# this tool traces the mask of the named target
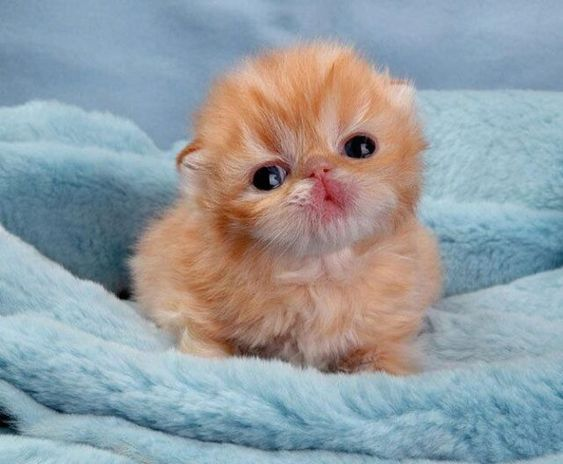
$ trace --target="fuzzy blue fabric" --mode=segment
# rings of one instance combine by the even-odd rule
[[[563,462],[563,134],[563,95],[556,93],[515,92],[422,92],[420,99],[431,147],[427,153],[426,193],[420,215],[438,234],[446,270],[448,296],[431,309],[418,343],[425,354],[425,373],[401,379],[379,373],[332,375],[294,368],[284,363],[251,359],[203,360],[175,352],[172,340],[112,293],[128,289],[129,281],[125,262],[143,225],[174,199],[176,178],[172,160],[176,148],[163,152],[132,123],[108,114],[90,113],[54,102],[34,102],[18,107],[0,109],[0,288],[0,408],[11,433],[0,435],[0,462],[72,462],[129,463],[138,462],[265,463],[516,462],[534,457],[537,463]]]

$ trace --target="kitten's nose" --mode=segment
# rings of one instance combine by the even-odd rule
[[[308,164],[306,172],[308,178],[319,178],[323,177],[332,170],[332,166],[329,162],[322,160],[324,161],[314,161]]]

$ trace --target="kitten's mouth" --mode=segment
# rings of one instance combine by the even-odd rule
[[[311,191],[310,201],[308,205],[310,213],[316,218],[319,218],[324,221],[330,221],[344,215],[348,205],[350,196],[347,188],[343,183],[329,177],[324,176],[319,178],[315,179],[315,183]]]

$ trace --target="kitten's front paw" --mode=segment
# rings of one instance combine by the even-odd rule
[[[193,333],[185,330],[178,342],[178,349],[185,353],[201,357],[215,358],[219,358],[231,356],[234,354],[234,349],[226,343],[220,343],[213,341],[194,337]]]
[[[407,375],[417,372],[417,368],[411,357],[406,354],[404,349],[397,348],[393,349],[385,350],[370,348],[357,348],[350,352],[334,364],[334,368],[335,372],[352,373],[363,371],[384,371],[391,374],[398,375]]]
[[[378,370],[375,367],[377,357],[375,351],[371,351],[359,348],[352,351],[347,355],[336,362],[333,368],[336,372],[351,373],[367,370]]]

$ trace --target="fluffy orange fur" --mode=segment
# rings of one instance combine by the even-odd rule
[[[436,240],[414,217],[421,184],[420,154],[426,146],[414,109],[414,91],[408,82],[397,81],[373,68],[350,48],[332,44],[314,43],[272,52],[250,59],[215,83],[196,120],[194,141],[176,158],[182,179],[182,192],[176,204],[150,226],[139,243],[132,265],[136,298],[147,314],[163,327],[176,333],[182,351],[203,356],[253,355],[276,358],[325,370],[351,372],[365,369],[404,374],[417,369],[412,342],[419,329],[425,308],[439,296],[441,280]],[[259,166],[282,165],[288,173],[284,183],[274,190],[262,191],[252,186],[252,178]],[[376,154],[362,160],[343,155],[343,144],[355,134],[367,134],[378,142]],[[317,196],[330,182],[344,199],[335,206],[330,195]]]

